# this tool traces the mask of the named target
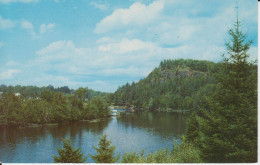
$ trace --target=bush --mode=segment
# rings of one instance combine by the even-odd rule
[[[172,151],[169,151],[168,148],[164,149],[161,149],[153,153],[149,153],[145,156],[144,153],[139,154],[135,152],[129,152],[125,153],[122,157],[121,163],[201,163],[202,161],[200,157],[200,154],[198,149],[192,145],[193,144],[183,142],[183,143],[178,145],[174,143],[174,147]]]
[[[201,163],[203,162],[201,158],[200,157],[200,153],[199,149],[190,143],[184,142],[173,149],[172,154],[173,157],[172,158],[174,163]]]

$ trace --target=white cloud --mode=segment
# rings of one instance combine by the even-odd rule
[[[58,72],[74,74],[102,75],[114,75],[118,74],[123,75],[140,76],[144,76],[142,69],[144,68],[142,67],[137,68],[127,66],[144,65],[146,68],[149,63],[143,64],[142,60],[143,61],[150,56],[150,53],[155,45],[151,43],[135,39],[132,40],[126,39],[121,40],[112,44],[105,44],[95,48],[90,49],[88,48],[77,48],[72,41],[60,41],[54,42],[50,44],[46,47],[38,51],[39,58],[32,63],[38,66],[34,67],[40,67],[40,69],[47,70],[52,69]],[[124,68],[128,67],[128,69]],[[144,54],[137,54],[142,53]]]
[[[4,29],[13,28],[15,26],[15,22],[11,20],[7,19],[3,19],[0,15],[0,29]]]
[[[107,37],[120,38],[124,37],[131,38],[137,38],[159,43],[162,45],[183,45],[192,43],[199,44],[212,44],[223,45],[227,33],[227,29],[232,26],[236,16],[235,1],[229,1],[225,2],[213,1],[210,3],[204,0],[200,3],[190,0],[186,1],[170,0],[158,0],[146,5],[137,2],[126,9],[117,9],[110,15],[106,17],[98,23],[97,23],[95,31],[97,33],[103,33],[107,34]],[[239,15],[243,24],[247,24],[246,32],[255,30],[257,26],[257,8],[253,9],[251,7],[258,4],[252,1],[240,0],[239,3]]]
[[[128,8],[130,9],[118,9],[113,12],[112,15],[108,16],[105,18],[99,23],[96,26],[95,32],[98,33],[103,33],[114,29],[119,27],[126,26],[130,26],[128,25],[135,26],[135,25],[140,26],[153,22],[159,16],[160,12],[163,8],[164,5],[162,1],[156,1],[151,4],[147,6],[138,2],[135,3]]]
[[[15,27],[18,24],[20,24],[21,28],[22,28],[28,31],[32,36],[37,37],[41,37],[40,36],[41,33],[42,34],[46,32],[51,32],[55,26],[55,24],[54,23],[42,24],[40,25],[39,32],[40,34],[38,36],[36,36],[35,28],[33,24],[30,22],[26,20],[14,21],[9,19],[5,19],[0,16],[0,31],[1,29],[3,30]]]
[[[29,30],[35,29],[34,28],[34,27],[31,22],[27,21],[22,21],[21,24],[22,28]]]
[[[55,24],[51,23],[47,24],[41,24],[40,28],[39,32],[40,30],[40,34],[42,34],[48,31],[51,31],[55,26]]]
[[[109,4],[103,1],[92,1],[90,4],[96,8],[103,11],[109,8]]]
[[[6,63],[6,66],[9,67],[13,67],[18,65],[18,63],[13,61],[10,61]]]
[[[39,37],[46,32],[51,32],[55,26],[55,24],[51,23],[45,24],[41,24],[39,29],[39,33],[41,34],[37,34],[37,36],[36,35],[36,32],[33,30],[35,29],[32,23],[28,21],[24,20],[20,22],[22,23],[21,24],[22,28],[26,29],[27,31],[31,33],[31,35],[35,36],[36,37]]]
[[[138,76],[144,77],[148,75],[151,71],[151,68],[144,68],[140,69],[135,67],[130,67],[126,68],[115,68],[103,70],[105,71],[103,73],[107,75],[111,75],[109,76],[114,75],[116,76],[121,75],[127,75],[131,76],[132,75],[136,75],[138,72]]]
[[[32,23],[28,21],[24,20],[22,21],[21,22],[21,27],[29,32],[32,36],[36,36],[36,33],[34,31],[34,27]]]
[[[20,70],[14,69],[10,69],[6,71],[0,73],[0,80],[12,79],[14,75],[20,72]]]
[[[111,43],[99,46],[99,50],[103,52],[108,52],[108,51],[112,53],[112,52],[115,53],[123,54],[129,52],[145,49],[152,49],[156,46],[153,43],[149,42],[144,42],[140,40],[136,39],[131,40],[124,38],[118,43]]]
[[[46,47],[38,51],[37,52],[38,55],[43,55],[41,56],[45,55],[54,54],[58,52],[69,50],[76,50],[74,43],[71,41],[56,41],[58,42],[54,42],[50,44]]]
[[[97,44],[101,44],[105,43],[114,42],[114,39],[110,37],[103,37],[99,39],[96,41]]]
[[[148,74],[154,67],[158,66],[160,61],[169,58],[173,59],[180,58],[207,59],[216,60],[216,55],[220,48],[212,47],[207,47],[207,48],[190,45],[173,48],[163,48],[151,42],[147,42],[137,39],[130,39],[124,38],[124,39],[110,43],[102,44],[96,47],[90,48],[79,48],[71,41],[59,41],[51,43],[46,47],[36,52],[39,56],[36,61],[30,62],[34,65],[32,67],[43,72],[50,70],[60,74],[86,75],[93,76],[101,75],[106,76],[120,75],[136,77],[142,77]],[[200,54],[200,56],[196,55]]]
[[[37,2],[40,0],[0,0],[0,3],[7,4],[8,3],[12,3],[16,2],[25,3]]]

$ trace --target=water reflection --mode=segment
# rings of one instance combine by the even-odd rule
[[[0,162],[22,162],[26,163],[45,162],[53,162],[52,155],[57,155],[57,148],[62,146],[62,139],[66,137],[70,137],[75,144],[76,147],[82,147],[85,141],[87,141],[85,136],[86,132],[94,136],[98,137],[102,136],[102,130],[104,130],[112,119],[109,119],[94,123],[80,122],[72,123],[64,125],[54,126],[41,127],[29,128],[7,127],[8,128],[0,127]],[[88,136],[91,139],[92,136]],[[88,146],[92,148],[92,145]]]
[[[186,125],[187,115],[172,113],[155,113],[145,113],[131,114],[118,118],[116,117],[98,122],[79,122],[56,126],[32,128],[18,128],[16,127],[0,128],[0,162],[19,163],[19,162],[28,163],[53,163],[53,155],[57,155],[57,148],[62,146],[62,139],[66,137],[70,137],[74,143],[74,147],[81,148],[82,152],[86,155],[89,153],[94,155],[95,151],[92,146],[98,144],[100,138],[105,132],[108,136],[108,139],[112,140],[112,144],[116,146],[116,154],[120,154],[131,151],[135,151],[140,152],[144,149],[146,153],[152,151],[154,151],[167,146],[172,146],[173,140],[182,135],[186,129]],[[87,162],[93,162],[89,157]]]
[[[172,134],[176,137],[180,137],[185,133],[186,129],[186,124],[188,117],[189,114],[185,113],[164,112],[159,112],[155,113],[149,112],[141,112],[137,114],[134,113],[125,115],[121,115],[118,119],[120,123],[125,125],[125,127],[134,127],[143,128],[149,131],[155,132],[160,134],[161,135],[167,135]]]

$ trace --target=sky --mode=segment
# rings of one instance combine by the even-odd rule
[[[96,90],[107,92],[113,92],[120,86],[144,78],[165,59],[187,59],[206,60],[217,62],[222,60],[221,56],[225,52],[225,42],[229,41],[228,30],[233,26],[236,16],[238,3],[238,16],[242,24],[243,30],[253,42],[249,51],[250,60],[257,60],[257,0],[251,0],[205,0],[99,0],[0,0],[0,84],[11,85],[24,85],[47,86],[51,84],[55,87],[67,86],[71,88],[86,87]]]

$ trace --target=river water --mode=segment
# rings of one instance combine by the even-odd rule
[[[103,134],[107,134],[109,140],[111,140],[113,145],[116,146],[115,153],[121,155],[126,152],[134,151],[141,153],[144,149],[144,153],[151,152],[158,150],[161,148],[167,148],[172,149],[174,140],[180,141],[180,136],[185,133],[186,129],[187,114],[168,112],[158,112],[156,113],[146,112],[134,113],[118,117],[114,117],[98,122],[93,123],[87,122],[78,122],[71,124],[55,126],[32,128],[16,128],[12,127],[4,128],[0,128],[0,162],[9,163],[53,163],[53,155],[58,155],[57,149],[62,146],[62,139],[66,137],[70,137],[76,148],[80,148],[84,155],[91,154],[95,154],[95,150],[92,145],[97,146],[99,139]],[[88,155],[87,162],[94,162]]]

